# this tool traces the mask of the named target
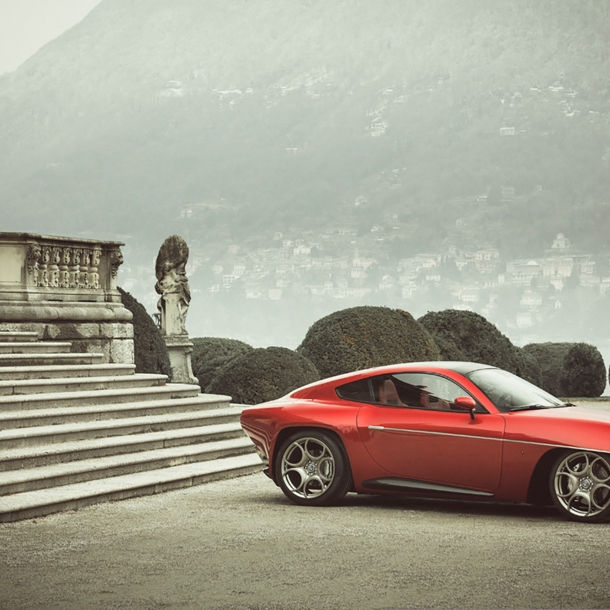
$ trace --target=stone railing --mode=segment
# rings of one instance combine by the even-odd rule
[[[117,290],[117,271],[123,261],[120,246],[125,245],[120,242],[105,242],[93,240],[45,236],[23,233],[0,233],[0,300],[28,300],[120,302],[120,296]]]
[[[45,236],[28,233],[0,233],[0,331],[35,331],[41,340],[70,341],[72,351],[102,353],[106,362],[134,363],[132,313],[122,305],[121,295],[117,288],[117,272],[123,260],[120,248],[123,243],[95,240]]]

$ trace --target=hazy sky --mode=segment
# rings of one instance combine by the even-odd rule
[[[83,19],[102,0],[0,0],[0,74],[14,70],[46,43],[57,37]]]

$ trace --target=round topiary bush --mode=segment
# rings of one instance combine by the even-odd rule
[[[208,337],[203,338],[192,338],[193,350],[191,357],[193,372],[203,390],[206,391],[212,382],[216,374],[222,367],[235,358],[253,350],[250,345],[238,340],[226,338]]]
[[[532,356],[537,361],[541,371],[540,387],[555,396],[561,396],[564,392],[561,386],[560,379],[560,375],[564,359],[574,343],[560,343],[546,342],[529,344],[521,348],[523,352]]]
[[[144,307],[131,294],[118,287],[124,307],[133,313],[134,343],[134,357],[137,373],[143,373],[164,374],[171,378],[171,367],[166,345],[160,332],[153,320]]]
[[[323,378],[372,367],[403,362],[438,360],[439,351],[431,336],[409,313],[384,307],[370,306],[360,306],[335,312],[315,322],[308,331],[297,352],[312,361]]]
[[[520,361],[517,351],[511,341],[498,330],[496,326],[477,313],[466,311],[449,309],[438,312],[429,312],[417,321],[426,329],[439,344],[445,346],[443,352],[462,354],[464,360],[496,366],[510,372],[518,373]]]
[[[570,348],[564,357],[559,376],[559,381],[563,396],[580,397],[598,397],[604,392],[606,385],[606,370],[602,355],[596,347],[585,343],[577,343]]]
[[[209,393],[230,395],[233,402],[244,404],[257,404],[275,399],[285,395],[295,389],[319,379],[319,374],[312,362],[292,350],[281,347],[270,347],[253,349],[231,360],[218,371],[208,388]]]
[[[542,373],[540,365],[534,356],[521,348],[515,347],[516,353],[516,357],[518,360],[518,365],[516,373],[517,375],[539,387],[541,387],[542,379]]]
[[[447,361],[467,361],[468,359],[465,353],[456,346],[454,342],[438,334],[432,336],[440,352],[440,360]]]

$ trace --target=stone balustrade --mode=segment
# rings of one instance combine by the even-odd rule
[[[117,271],[123,261],[120,248],[122,243],[60,237],[53,237],[21,233],[0,233],[0,300],[10,300],[93,301],[120,302],[120,296],[117,289]]]
[[[41,339],[73,342],[73,351],[102,352],[107,362],[133,362],[133,339],[132,314],[123,306],[117,286],[118,271],[123,259],[120,248],[124,244],[117,242],[41,235],[29,233],[0,233],[0,331],[37,331]]]

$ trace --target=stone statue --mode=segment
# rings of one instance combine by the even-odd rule
[[[157,280],[155,287],[156,292],[161,295],[157,305],[161,315],[161,328],[164,335],[187,335],[185,324],[191,296],[185,269],[189,253],[188,246],[182,238],[176,235],[172,235],[165,240],[160,249],[156,261],[155,268]]]

